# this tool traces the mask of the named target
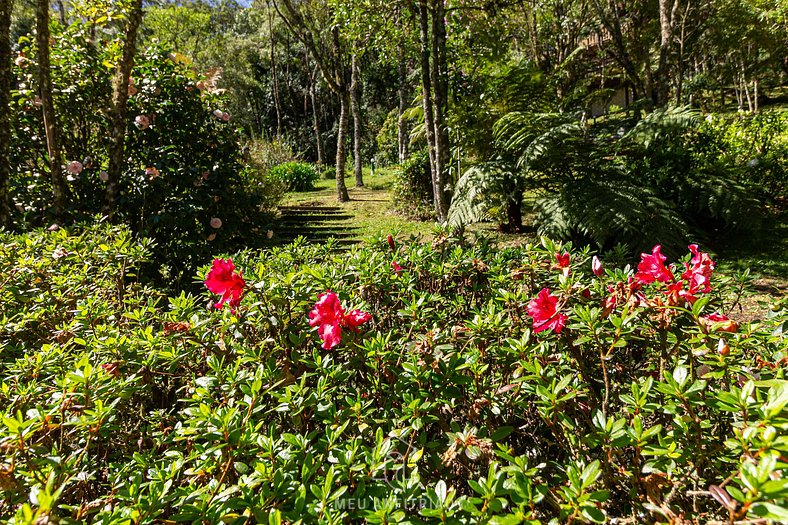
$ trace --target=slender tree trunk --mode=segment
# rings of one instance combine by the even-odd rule
[[[398,81],[398,118],[397,122],[398,144],[398,161],[400,164],[404,162],[408,155],[408,130],[407,121],[403,115],[407,107],[406,90],[407,87],[406,66],[401,46],[399,50]]]
[[[142,18],[142,0],[134,0],[126,25],[124,43],[121,58],[115,73],[113,89],[113,104],[111,118],[112,124],[109,150],[108,179],[103,210],[104,215],[112,219],[114,214],[118,196],[120,179],[125,168],[125,143],[127,127],[128,99],[128,87],[134,62],[137,34]]]
[[[422,90],[422,100],[425,125],[425,130],[428,146],[428,155],[430,163],[430,170],[433,193],[433,197],[437,210],[437,197],[438,191],[436,169],[436,145],[432,93],[432,86],[430,68],[429,17],[426,2],[426,0],[421,0],[419,7],[420,33],[420,41],[421,45],[420,58]]]
[[[434,95],[433,105],[435,134],[435,179],[436,193],[435,197],[436,211],[439,221],[443,222],[447,219],[449,206],[450,196],[447,190],[448,175],[451,159],[449,133],[445,120],[448,104],[448,77],[446,59],[446,40],[445,13],[443,0],[435,0],[433,5],[432,22],[432,66],[431,70]]]
[[[323,149],[319,123],[319,116],[316,92],[317,88],[316,83],[317,72],[315,71],[310,74],[310,93],[312,109],[313,124],[313,128],[315,135],[317,154],[317,165],[324,165]]]
[[[272,87],[276,116],[276,134],[277,140],[281,135],[281,111],[279,93],[279,89],[276,58],[275,55],[275,41],[273,27],[273,13],[271,7],[270,2],[267,2],[270,54],[272,81]]]
[[[675,18],[675,14],[678,8],[679,0],[674,0],[673,4],[671,9],[671,0],[659,0],[660,36],[660,45],[657,69],[654,84],[654,101],[657,106],[663,106],[668,102],[669,82],[668,76],[669,62],[669,54],[673,37],[673,22]]]
[[[754,112],[756,112],[756,114],[759,110],[758,91],[758,82],[757,78],[753,80],[753,90]]]
[[[357,57],[354,53],[352,58],[351,71],[351,82],[350,86],[351,104],[354,131],[353,136],[354,171],[356,187],[363,187],[363,160],[361,157],[361,129],[362,123],[359,97],[360,85],[360,72]]]
[[[0,228],[10,228],[11,222],[9,191],[11,171],[9,158],[10,150],[10,113],[11,65],[10,26],[13,7],[13,0],[0,0],[0,160],[0,199]]]
[[[49,0],[37,0],[36,21],[39,83],[48,153],[50,175],[53,192],[53,202],[52,211],[56,221],[62,221],[66,203],[68,188],[63,172],[57,124],[51,83],[49,50],[50,42],[49,19]]]
[[[346,137],[348,129],[348,114],[350,103],[350,96],[347,90],[339,92],[340,104],[340,115],[338,125],[337,140],[336,163],[336,176],[337,200],[340,202],[346,202],[350,200],[345,183],[346,149]]]

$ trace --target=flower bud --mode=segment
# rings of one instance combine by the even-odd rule
[[[595,275],[599,277],[601,277],[604,273],[604,268],[602,263],[597,256],[593,256],[592,261],[592,270]]]
[[[721,338],[718,343],[717,348],[717,353],[722,356],[725,357],[729,355],[730,353],[730,348],[726,341],[724,341],[726,340]]]

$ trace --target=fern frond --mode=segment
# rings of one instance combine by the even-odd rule
[[[647,149],[660,138],[671,133],[680,132],[697,125],[699,121],[698,112],[687,106],[669,106],[652,111],[642,119],[628,132],[621,138],[625,141],[634,141]]]

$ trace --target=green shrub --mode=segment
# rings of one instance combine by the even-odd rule
[[[709,142],[715,146],[711,153],[715,155],[736,173],[740,182],[747,184],[750,190],[758,193],[769,199],[788,199],[788,112],[765,110],[751,116],[739,116],[728,118],[710,115],[704,122],[702,128],[710,138]]]
[[[334,180],[336,177],[336,171],[335,167],[331,166],[324,167],[321,173],[322,178],[326,180]]]
[[[400,166],[395,169],[392,190],[393,204],[398,211],[408,217],[421,220],[429,219],[434,216],[433,203],[433,192],[430,174],[429,157],[426,149],[412,155]]]
[[[301,162],[287,162],[273,167],[269,170],[269,175],[273,180],[277,180],[286,185],[289,191],[308,191],[314,189],[314,183],[320,177],[313,164]]]
[[[36,232],[22,237],[0,233],[3,308],[0,346],[0,521],[17,524],[54,521],[102,523],[209,522],[344,522],[493,523],[604,522],[636,516],[641,523],[668,523],[674,515],[686,520],[785,520],[788,465],[783,461],[788,423],[788,387],[784,375],[787,356],[788,303],[777,300],[763,319],[735,326],[703,320],[714,311],[728,313],[737,302],[740,283],[715,277],[691,308],[674,301],[663,283],[632,286],[629,267],[591,273],[589,253],[554,244],[500,250],[488,245],[465,246],[441,233],[429,247],[409,240],[391,249],[384,239],[346,253],[304,244],[233,257],[247,284],[238,309],[209,310],[209,294],[168,298],[133,283],[133,274],[147,251],[132,244],[128,230],[102,226],[83,231]],[[345,328],[340,346],[326,351],[306,316],[326,289],[336,292],[345,310],[360,309],[373,316],[357,333]],[[543,287],[557,299],[555,318],[566,315],[564,330],[535,332],[527,307]]]

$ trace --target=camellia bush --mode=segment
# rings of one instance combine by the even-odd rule
[[[200,75],[185,57],[155,43],[138,52],[129,85],[125,172],[121,175],[114,219],[128,224],[136,235],[156,240],[151,250],[166,280],[179,289],[185,288],[199,264],[213,252],[252,245],[261,235],[285,189],[242,160],[239,132],[226,108],[227,100],[217,85],[219,74]],[[108,175],[109,119],[107,108],[111,107],[111,81],[121,49],[117,40],[96,38],[87,22],[55,27],[56,36],[52,50],[52,72],[56,110],[58,114],[69,193],[65,222],[87,220],[103,211]],[[20,228],[50,224],[51,187],[42,112],[37,94],[35,38],[22,37],[14,70],[11,195],[14,200],[15,221]]]
[[[746,279],[717,276],[715,258],[693,244],[680,260],[667,261],[657,245],[631,267],[613,267],[588,252],[548,241],[518,249],[466,244],[440,233],[430,245],[388,237],[343,254],[327,246],[297,244],[260,253],[250,251],[205,261],[199,276],[206,293],[171,297],[136,283],[135,272],[151,253],[123,227],[95,227],[0,236],[0,301],[0,521],[16,524],[279,523],[776,523],[788,520],[788,410],[788,387],[783,375],[788,357],[788,303],[775,300],[761,320],[740,323],[734,314]]]

